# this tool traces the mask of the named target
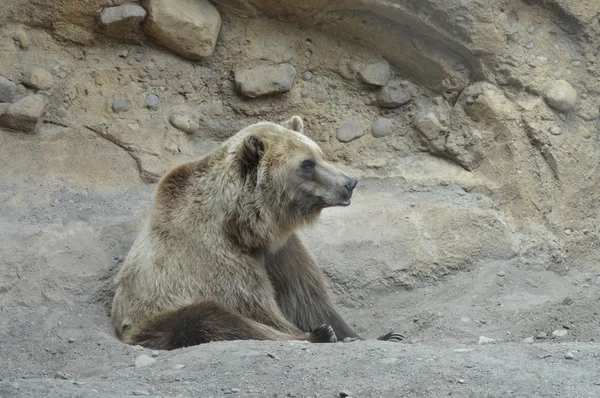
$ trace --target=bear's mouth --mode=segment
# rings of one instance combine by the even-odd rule
[[[349,197],[348,199],[342,200],[339,204],[339,206],[345,207],[350,205],[351,204],[351,200]]]

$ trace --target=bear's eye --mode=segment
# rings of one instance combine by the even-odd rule
[[[307,159],[308,160],[304,160],[301,165],[301,168],[306,171],[312,171],[315,167],[315,163],[313,160]]]

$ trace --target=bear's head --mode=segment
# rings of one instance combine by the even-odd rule
[[[251,235],[259,241],[264,237],[271,244],[300,226],[314,221],[324,208],[335,206],[347,206],[351,203],[352,193],[358,181],[344,173],[324,160],[322,151],[316,143],[303,134],[304,124],[300,116],[295,116],[280,125],[273,123],[259,123],[250,126],[238,133],[233,151],[239,162],[239,170],[242,180],[243,189],[235,216],[228,219],[235,235],[247,235],[250,241]]]

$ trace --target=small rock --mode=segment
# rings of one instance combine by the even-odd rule
[[[313,79],[314,76],[313,75],[310,71],[306,71],[301,74],[301,78],[305,81],[309,81]]]
[[[381,138],[390,135],[392,132],[392,126],[393,128],[392,120],[385,118],[380,117],[374,120],[371,126],[371,132],[374,138]]]
[[[503,277],[505,276],[505,272],[503,271],[499,271],[497,274],[498,276]]]
[[[16,100],[18,89],[18,85],[10,80],[4,76],[0,76],[0,102],[12,103]]]
[[[185,367],[185,365],[181,364],[175,364],[173,367],[174,370],[179,370]]]
[[[537,56],[536,58],[539,62],[542,65],[546,65],[548,62],[548,58],[544,56]]]
[[[114,113],[122,112],[128,110],[128,104],[126,101],[120,100],[114,100],[112,105],[112,109]]]
[[[139,368],[143,367],[150,366],[156,363],[156,359],[146,355],[140,355],[135,359],[134,363],[135,367]]]
[[[282,59],[284,62],[288,62],[292,60],[293,58],[293,54],[289,51],[287,51],[282,55]]]
[[[52,87],[53,83],[53,78],[51,74],[47,71],[43,69],[38,67],[33,67],[27,74],[24,79],[23,83],[28,86],[38,90],[46,90]]]
[[[182,92],[185,94],[190,94],[194,92],[194,88],[192,82],[190,81],[186,81],[182,87]]]
[[[385,365],[390,365],[394,364],[398,362],[398,358],[397,357],[393,357],[391,358],[384,358],[380,360],[380,364],[381,363]]]
[[[562,129],[561,128],[557,126],[554,126],[550,128],[550,133],[554,135],[560,135],[562,133]]]
[[[522,340],[522,343],[527,344],[532,344],[534,342],[534,338],[533,337],[529,337]]]
[[[564,232],[566,235],[571,235],[572,233],[573,232],[569,229],[565,229]]]
[[[381,89],[377,97],[377,101],[379,105],[384,108],[393,109],[397,108],[407,103],[411,100],[411,96],[409,93],[402,90],[397,90],[386,87]]]
[[[388,83],[390,76],[390,69],[388,61],[383,60],[370,65],[363,69],[360,73],[363,81],[368,84],[378,86],[384,86]]]
[[[27,132],[35,132],[42,119],[44,111],[45,103],[44,98],[38,95],[29,95],[8,106],[4,113],[0,112],[0,125],[12,129]]]
[[[535,47],[534,43],[531,43],[531,42],[527,44],[526,47],[528,49],[533,49]]]
[[[159,97],[155,94],[148,94],[146,97],[146,103],[147,107],[154,108],[154,109],[158,108],[159,104]]]
[[[496,340],[494,339],[483,336],[480,336],[478,340],[478,344],[481,345],[494,343],[493,342]]]
[[[364,134],[362,127],[358,122],[354,121],[348,121],[341,126],[336,133],[336,137],[340,142],[344,143],[348,143],[360,137]]]
[[[563,337],[569,332],[565,329],[557,329],[552,332],[552,336],[555,337]]]
[[[67,112],[66,108],[62,107],[57,108],[55,114],[57,117],[62,119],[63,118],[67,116]]]
[[[591,136],[591,132],[586,128],[582,126],[580,126],[578,130],[578,134],[582,137],[586,139],[589,139]]]
[[[466,67],[463,63],[455,63],[457,64],[453,65],[453,70],[459,72],[463,71],[467,68]]]
[[[160,355],[160,351],[154,350],[153,350],[151,354],[152,357],[155,358],[159,356]]]
[[[67,380],[69,379],[68,375],[65,374],[61,372],[56,372],[55,374],[55,378],[61,379],[63,380]]]
[[[571,65],[574,67],[580,67],[582,63],[582,62],[578,60],[575,60],[571,62]]]
[[[548,336],[547,335],[546,332],[540,332],[535,338],[539,340],[544,339]]]
[[[443,127],[433,112],[429,112],[418,120],[416,124],[419,131],[430,141],[436,139],[439,135],[443,129]]]
[[[15,40],[21,49],[26,50],[29,48],[30,44],[30,40],[27,34],[24,30],[20,29],[19,29],[14,32],[12,36],[13,40]]]
[[[135,396],[145,396],[150,395],[150,392],[143,390],[135,390],[137,391],[132,391],[132,394]]]
[[[69,338],[68,341],[68,343],[74,343],[75,341],[75,339],[71,338]]]
[[[533,34],[535,33],[535,29],[534,26],[530,25],[528,28],[528,32],[529,34]]]
[[[549,106],[564,112],[569,111],[574,105],[577,99],[577,93],[570,83],[562,79],[554,82],[546,91],[544,97]]]
[[[463,384],[466,382],[464,379],[458,379],[458,383]]]
[[[148,15],[143,25],[148,34],[160,43],[172,51],[184,57],[194,60],[199,60],[211,57],[214,51],[221,26],[221,17],[216,8],[207,0],[179,0],[175,2],[171,0],[147,0],[145,4]]]
[[[105,8],[99,13],[98,25],[112,35],[123,35],[132,32],[135,28],[139,26],[146,17],[147,13],[143,7],[135,4],[124,4],[119,6]]]
[[[570,305],[574,303],[573,299],[569,297],[565,297],[565,299],[563,299],[562,304],[563,305]]]
[[[566,358],[564,359],[568,359],[570,360],[575,359],[575,357],[573,353],[569,351],[569,352],[566,353],[564,357]]]
[[[199,130],[200,126],[198,117],[197,117],[190,113],[185,111],[175,111],[170,114],[169,119],[170,124],[174,127],[180,130],[189,134],[192,134]]]
[[[294,80],[297,72],[294,66],[288,63],[276,65],[263,65],[248,69],[235,71],[235,84],[242,94],[248,97],[253,98],[266,95],[288,92],[292,89]]]
[[[147,71],[147,75],[150,80],[156,80],[160,79],[161,75],[159,70],[153,69],[151,69]]]
[[[237,393],[240,392],[240,389],[238,388],[232,388],[229,390],[233,393]]]

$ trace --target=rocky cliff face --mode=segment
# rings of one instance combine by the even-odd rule
[[[413,0],[275,1],[241,0],[231,1],[149,0],[138,3],[115,0],[69,1],[7,1],[0,12],[0,155],[3,178],[61,179],[67,184],[106,188],[153,183],[172,166],[205,153],[243,126],[259,120],[282,120],[295,113],[305,117],[308,134],[321,145],[330,159],[362,177],[403,179],[418,189],[452,185],[458,200],[467,195],[487,200],[489,211],[510,233],[511,254],[558,269],[565,267],[595,268],[600,258],[598,221],[600,197],[599,164],[600,149],[599,126],[600,70],[597,53],[600,41],[599,2],[558,0],[502,1],[461,0],[451,3],[440,0]],[[435,217],[437,209],[420,209],[418,217],[433,217],[427,233],[439,244],[450,231],[467,236],[488,221],[471,212]],[[459,268],[477,260],[470,251],[454,265],[453,246],[433,263]],[[491,242],[499,238],[481,231],[468,238]],[[415,255],[408,265],[420,269],[422,255]]]

